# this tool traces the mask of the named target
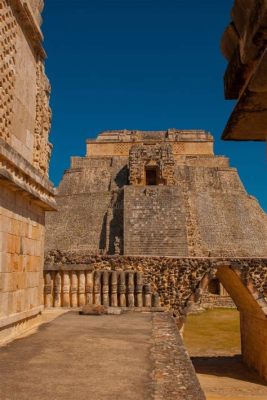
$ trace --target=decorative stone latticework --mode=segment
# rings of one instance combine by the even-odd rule
[[[13,110],[12,106],[14,97],[16,69],[15,68],[15,56],[17,51],[16,47],[17,23],[11,8],[6,0],[0,0],[0,108],[1,112],[0,119],[0,138],[2,138],[9,143],[10,139],[10,128],[12,120]]]
[[[34,146],[33,161],[36,168],[41,171],[42,174],[48,176],[48,170],[52,147],[48,140],[51,124],[51,110],[49,105],[50,91],[50,85],[48,80],[44,72],[44,66],[42,62],[37,63],[36,72],[37,93],[36,98],[36,117],[34,135]]]
[[[157,175],[158,184],[170,185],[174,185],[175,182],[174,177],[174,170],[175,164],[173,156],[172,147],[170,144],[162,143],[158,143],[154,144],[139,144],[133,145],[130,151],[129,156],[129,183],[132,185],[146,185],[146,179],[145,175],[146,171],[146,167],[156,167],[158,176]]]

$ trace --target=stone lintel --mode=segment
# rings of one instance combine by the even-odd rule
[[[23,0],[9,0],[9,3],[12,8],[17,19],[19,24],[23,30],[33,49],[38,56],[42,59],[46,59],[46,54],[42,46],[43,36],[38,23],[32,11],[30,6],[27,1]]]
[[[21,322],[26,319],[29,318],[33,317],[39,314],[43,311],[44,307],[43,305],[36,307],[29,310],[13,314],[1,318],[0,321],[0,330],[3,328],[7,328],[5,327],[18,323],[16,322]]]
[[[5,185],[9,186],[11,190],[20,191],[33,200],[42,208],[48,211],[52,211],[56,210],[56,205],[54,197],[55,193],[52,183],[25,159],[8,144],[2,139],[0,139],[0,179]]]

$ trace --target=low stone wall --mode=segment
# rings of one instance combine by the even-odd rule
[[[153,398],[156,400],[172,400],[176,399],[183,400],[205,400],[205,396],[201,388],[191,361],[185,349],[182,339],[176,326],[175,321],[170,313],[153,313],[152,322],[153,320],[152,341],[151,355],[154,366],[152,375],[153,379]]]
[[[85,252],[68,252],[52,251],[46,254],[45,266],[45,270],[50,272],[69,270],[89,270],[94,271],[98,270],[131,271],[142,272],[144,275],[144,284],[151,284],[151,291],[158,293],[160,300],[160,305],[169,309],[175,310],[177,315],[184,315],[189,302],[200,302],[201,296],[200,283],[206,275],[216,275],[216,271],[223,266],[228,266],[237,272],[244,285],[252,286],[258,293],[257,297],[262,298],[264,304],[267,299],[266,285],[267,267],[267,259],[259,258],[187,258],[153,257],[113,256],[91,255]]]

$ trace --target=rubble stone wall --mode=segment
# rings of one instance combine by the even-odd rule
[[[157,292],[160,297],[160,305],[174,310],[179,314],[184,314],[189,301],[200,301],[201,292],[201,283],[205,276],[215,276],[218,268],[227,265],[238,272],[243,283],[246,287],[250,282],[264,302],[267,300],[266,284],[267,266],[267,258],[261,258],[184,258],[162,257],[107,256],[91,255],[84,251],[76,252],[69,252],[51,251],[46,253],[45,266],[45,271],[53,271],[78,269],[89,270],[116,270],[139,271],[144,273],[144,282],[151,285],[152,292]],[[232,294],[226,289],[230,295]]]

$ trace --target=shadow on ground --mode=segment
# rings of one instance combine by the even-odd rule
[[[265,382],[260,378],[254,370],[250,369],[243,363],[241,355],[234,355],[232,356],[209,356],[191,357],[194,367],[198,375],[199,374],[208,375],[220,377],[226,377],[259,385],[267,386]]]

